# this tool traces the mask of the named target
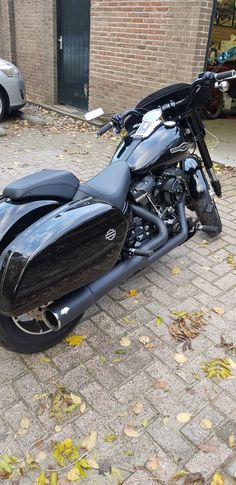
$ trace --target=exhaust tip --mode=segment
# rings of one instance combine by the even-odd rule
[[[43,319],[46,326],[52,331],[56,332],[60,330],[62,326],[61,323],[61,322],[57,314],[48,309],[44,309],[46,310],[43,310]]]

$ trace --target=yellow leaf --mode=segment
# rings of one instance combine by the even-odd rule
[[[81,444],[81,447],[87,449],[85,450],[90,451],[95,447],[97,438],[97,432],[93,431],[86,435],[86,436],[83,440]]]
[[[74,481],[79,480],[81,475],[80,476],[80,471],[75,467],[71,469],[67,474],[67,478],[68,480],[73,482]]]
[[[205,418],[207,419],[202,420],[200,424],[203,429],[211,429],[212,427],[212,423],[209,419]]]
[[[140,401],[135,401],[132,406],[132,411],[133,409],[134,414],[138,415],[142,412],[143,408],[143,403]]]
[[[159,466],[159,461],[157,455],[153,455],[155,454],[151,455],[150,456],[145,464],[145,467],[151,472],[153,472],[157,470]]]
[[[157,326],[161,326],[164,322],[163,318],[159,315],[157,316],[155,321]]]
[[[172,477],[172,480],[178,480],[183,477],[189,474],[189,472],[183,469],[180,469],[182,470],[178,470]]]
[[[191,419],[192,415],[189,413],[179,413],[176,417],[177,421],[181,423],[186,423]]]
[[[188,360],[187,359],[184,354],[180,353],[176,353],[174,356],[174,358],[178,364],[182,365],[184,363]]]
[[[91,467],[87,459],[85,458],[81,458],[78,462],[79,466],[81,466],[81,467],[86,469],[90,469]]]
[[[80,406],[80,408],[79,408],[81,413],[84,413],[86,409],[86,405],[84,401]]]
[[[219,315],[223,315],[224,313],[224,309],[221,307],[213,307],[213,311]]]
[[[85,336],[79,335],[74,335],[67,337],[63,340],[71,346],[74,346],[81,345],[81,343],[85,340]]]
[[[172,315],[176,316],[180,318],[184,318],[188,316],[188,312],[183,310],[184,311],[171,311]]]
[[[194,373],[196,374],[193,374],[194,379],[197,380],[201,380],[201,378],[199,374],[198,373]]]
[[[50,478],[50,485],[57,485],[57,474],[56,472],[52,472]]]
[[[55,428],[56,433],[59,433],[62,429],[62,427],[58,425],[56,425]]]
[[[205,239],[203,240],[202,241],[203,246],[204,245],[208,245],[209,243],[209,241]]]
[[[229,437],[229,445],[231,448],[235,448],[236,445],[235,440],[234,434],[231,434]]]
[[[181,273],[181,269],[179,267],[175,266],[171,269],[171,274],[174,275],[179,275]]]
[[[136,296],[138,293],[139,292],[135,289],[131,289],[130,291],[129,289],[128,295],[131,296]]]
[[[131,341],[129,337],[130,336],[124,336],[120,341],[120,345],[123,347],[127,347],[131,345]]]
[[[43,470],[38,477],[37,477],[35,481],[36,485],[47,485],[49,484],[49,480],[46,478],[45,473]]]
[[[44,461],[46,459],[47,455],[45,451],[40,451],[37,455],[36,460],[39,462]]]
[[[50,363],[51,361],[51,359],[47,357],[42,357],[40,360],[41,363]]]
[[[129,425],[128,425],[124,427],[124,432],[126,436],[133,438],[139,437],[139,435],[138,431],[135,430],[133,426]]]
[[[216,472],[213,477],[211,483],[211,485],[224,485],[224,480],[221,474],[219,473],[221,472]]]
[[[150,342],[150,338],[147,336],[142,335],[142,336],[139,337],[139,342],[143,344],[144,345],[148,344]]]
[[[117,485],[121,485],[122,484],[124,480],[119,469],[113,466],[111,466],[111,474],[116,481]]]
[[[148,420],[146,417],[142,422],[142,425],[145,429],[148,425]]]
[[[66,449],[70,449],[72,446],[72,440],[68,438],[66,438],[63,442],[63,444],[65,448]]]
[[[18,430],[18,434],[22,436],[26,434],[27,434],[28,431],[30,426],[30,419],[26,416],[22,417],[22,418],[20,422],[20,429]]]
[[[107,435],[105,436],[104,439],[105,442],[111,443],[115,441],[116,441],[117,437],[116,433],[111,433],[113,434]]]
[[[95,469],[99,469],[99,466],[97,462],[94,458],[88,458],[87,460],[88,464],[89,462],[90,468]]]
[[[71,393],[70,396],[71,399],[74,404],[81,404],[82,401],[81,400],[80,396],[74,395],[76,394]]]
[[[232,369],[236,369],[236,362],[235,362],[230,358],[228,358],[228,360],[229,364]]]

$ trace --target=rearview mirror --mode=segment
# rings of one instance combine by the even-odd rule
[[[88,121],[89,121],[98,117],[102,116],[104,113],[103,109],[101,108],[97,108],[99,109],[96,109],[86,113],[85,115],[85,119]]]

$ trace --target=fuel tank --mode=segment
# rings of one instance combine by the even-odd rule
[[[17,316],[60,297],[91,282],[113,267],[118,259],[127,233],[129,219],[118,209],[93,197],[88,197],[81,200],[73,201],[63,205],[42,217],[24,230],[5,247],[0,257],[0,312],[7,315]]]
[[[139,174],[145,174],[150,171],[154,172],[159,170],[161,168],[174,164],[182,160],[186,155],[190,146],[185,137],[184,132],[180,127],[166,124],[162,124],[147,138],[141,139],[137,139],[134,137],[135,131],[132,132],[122,140],[113,156],[111,163],[118,161],[127,161],[128,164],[132,172]]]

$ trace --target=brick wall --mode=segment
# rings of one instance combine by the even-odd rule
[[[208,39],[213,0],[157,0],[92,0],[91,5],[90,73],[90,108],[101,105],[109,112],[131,106],[143,96],[164,85],[181,81],[189,82],[203,69]]]
[[[56,86],[56,54],[55,50],[56,42],[56,4],[55,0],[0,0],[0,21],[2,21],[2,42],[0,45],[0,56],[13,61],[19,67],[23,74],[26,83],[27,97],[35,101],[42,101],[46,103],[53,104],[56,100],[57,93]]]

